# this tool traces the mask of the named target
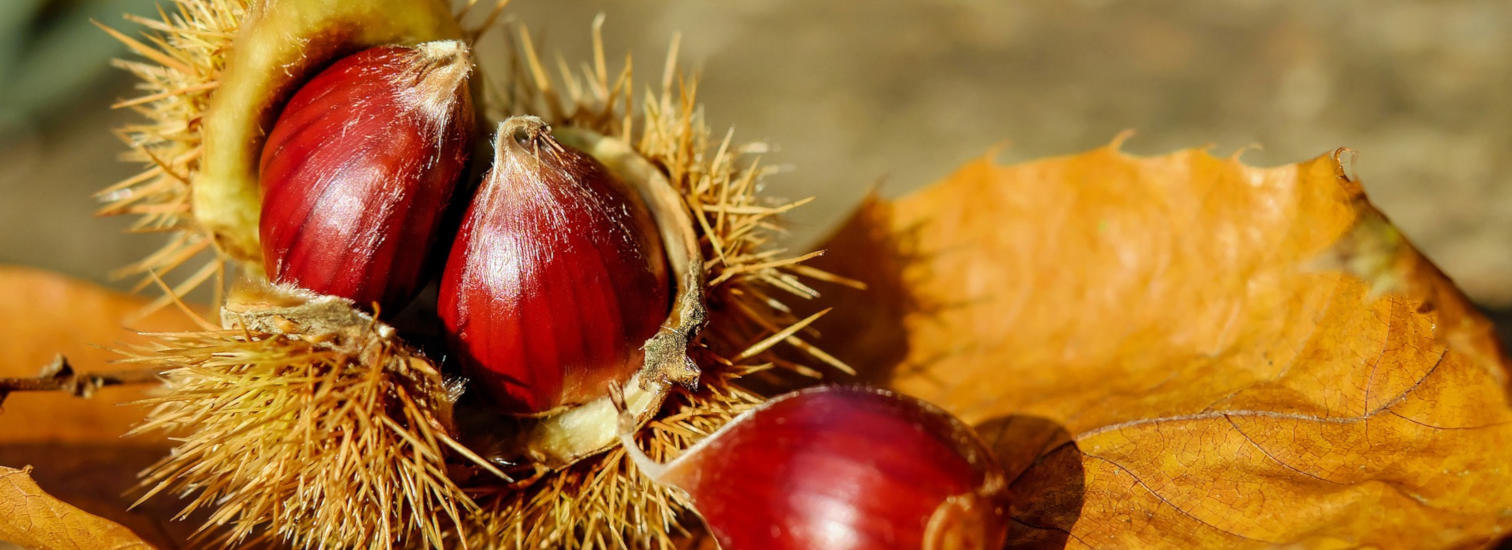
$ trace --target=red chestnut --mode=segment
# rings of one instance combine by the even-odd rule
[[[531,415],[549,412],[603,397],[610,382],[623,383],[642,367],[642,345],[668,316],[671,305],[667,261],[651,215],[643,203],[594,158],[557,142],[541,119],[525,116],[508,119],[498,127],[493,165],[469,206],[442,276],[438,307],[453,348],[464,369],[507,413]]]
[[[779,396],[741,415],[664,466],[649,459],[634,443],[626,424],[621,425],[622,441],[643,472],[660,483],[683,489],[723,550],[1001,549],[1006,535],[1007,483],[1002,471],[968,426],[930,404],[884,390],[852,387],[820,387]]]
[[[469,154],[474,115],[466,82],[472,66],[466,45],[458,41],[436,41],[410,47],[388,46],[371,48],[343,58],[308,81],[291,98],[273,126],[262,153],[260,175],[263,198],[259,232],[269,279],[325,294],[348,298],[365,307],[375,302],[393,312],[407,303],[426,280],[426,262]]]

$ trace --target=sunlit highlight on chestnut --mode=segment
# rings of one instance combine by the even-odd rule
[[[884,390],[852,387],[820,387],[779,396],[740,416],[669,463],[660,465],[643,455],[630,435],[634,428],[621,424],[622,441],[645,475],[685,492],[723,550],[994,549],[1001,548],[1006,532],[1007,483],[1002,471],[969,427],[939,409],[921,401]]]

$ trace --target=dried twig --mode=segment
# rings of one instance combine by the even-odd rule
[[[158,369],[142,369],[111,372],[82,374],[76,373],[66,358],[60,354],[42,368],[38,376],[34,378],[0,378],[0,405],[12,391],[63,391],[77,397],[86,398],[92,397],[95,391],[101,387],[131,384],[151,383],[158,381]]]

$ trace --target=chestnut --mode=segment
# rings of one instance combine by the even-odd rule
[[[507,120],[498,126],[493,164],[467,210],[443,272],[438,309],[461,367],[503,410],[516,415],[543,415],[601,398],[608,383],[624,383],[642,367],[642,346],[670,315],[672,290],[666,256],[654,220],[646,205],[595,158],[554,140],[547,125],[537,117],[521,116]]]
[[[394,312],[410,301],[427,278],[426,263],[469,156],[474,114],[466,82],[472,66],[467,46],[459,41],[435,41],[412,46],[380,46],[347,56],[310,79],[290,99],[276,121],[262,151],[259,178],[263,195],[260,223],[261,244],[269,280],[348,299],[365,308],[373,304]]]
[[[181,118],[165,128],[172,135],[186,132],[198,138],[201,151],[190,179],[191,229],[213,239],[220,259],[236,260],[251,266],[263,261],[259,239],[260,186],[257,178],[259,157],[274,120],[288,98],[313,75],[342,57],[371,47],[467,39],[447,0],[175,0],[176,8],[162,10],[163,26],[184,33],[180,40],[151,40],[178,50],[161,59],[173,59],[185,54],[205,56],[181,69],[177,63],[163,67],[166,72],[192,70],[179,85],[189,89],[191,84],[214,85],[206,102],[172,114]],[[162,80],[156,70],[147,81],[174,83],[177,79]]]
[[[968,426],[929,403],[881,389],[825,385],[782,395],[748,410],[665,465],[654,462],[635,445],[628,417],[621,427],[621,441],[642,472],[659,483],[682,489],[723,550],[850,549],[1001,549],[1006,535],[1007,481],[1001,468]]]

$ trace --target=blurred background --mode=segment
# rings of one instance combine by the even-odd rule
[[[792,215],[794,247],[814,242],[874,186],[892,197],[927,184],[999,144],[1004,163],[1072,153],[1103,145],[1125,128],[1138,132],[1124,149],[1144,155],[1209,144],[1218,155],[1255,145],[1243,158],[1254,165],[1300,162],[1344,145],[1359,151],[1356,169],[1373,201],[1507,330],[1512,311],[1512,46],[1512,3],[1499,0],[1416,2],[1117,1],[881,0],[865,2],[664,0],[655,2],[514,0],[509,12],[568,60],[587,60],[591,17],[604,11],[611,63],[619,51],[633,54],[643,82],[658,75],[671,35],[682,32],[682,62],[702,74],[701,94],[716,130],[734,126],[738,138],[762,140],[781,146],[769,159],[792,169],[771,181],[773,195],[818,200]],[[160,237],[121,234],[127,220],[93,218],[91,192],[130,174],[134,168],[116,161],[122,146],[109,131],[137,115],[108,109],[113,101],[134,95],[128,75],[108,65],[125,50],[90,23],[91,19],[135,33],[121,13],[153,14],[152,0],[2,0],[0,21],[0,262],[37,266],[123,288],[106,273],[142,256],[160,243]],[[503,42],[498,32],[483,43],[485,65]]]

